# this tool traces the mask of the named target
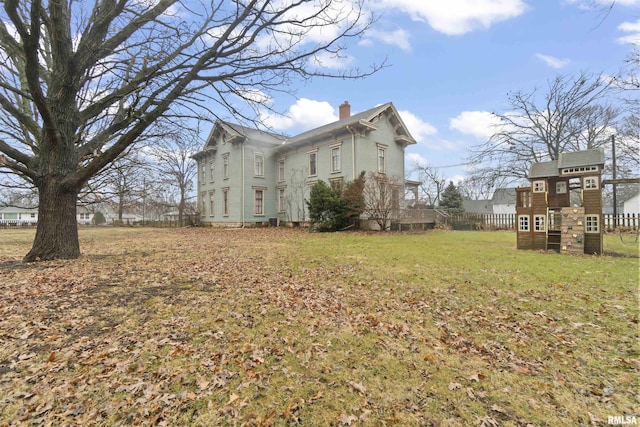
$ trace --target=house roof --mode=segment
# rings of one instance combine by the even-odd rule
[[[280,145],[287,137],[283,135],[272,133],[258,129],[228,122],[220,120],[217,120],[208,136],[204,149],[192,155],[192,158],[197,160],[203,157],[208,153],[213,153],[217,150],[215,138],[218,133],[223,132],[226,134],[225,141],[233,143],[241,143],[247,140],[255,142],[264,143],[275,146]]]
[[[493,212],[491,200],[475,200],[463,199],[463,207],[465,212],[470,213],[491,213]]]
[[[599,148],[595,149],[566,153],[560,153],[558,159],[558,167],[559,169],[571,167],[590,166],[595,165],[604,165],[605,158],[603,149]]]
[[[7,206],[3,207],[0,207],[0,213],[36,213],[38,212],[38,208],[26,208],[14,206]]]
[[[216,121],[208,137],[207,142],[202,150],[191,157],[197,160],[217,149],[215,145],[215,137],[219,131],[227,134],[226,138],[227,142],[243,142],[247,140],[266,143],[286,149],[337,133],[347,133],[354,129],[365,130],[373,130],[377,129],[374,123],[376,118],[386,112],[394,128],[396,142],[409,145],[416,143],[415,139],[411,136],[394,105],[389,102],[328,124],[321,126],[294,136],[290,137],[220,120]]]
[[[408,145],[416,143],[415,139],[411,136],[394,105],[390,102],[378,106],[350,116],[332,123],[304,132],[289,139],[281,146],[284,149],[291,147],[336,133],[343,132],[349,132],[351,128],[359,128],[367,130],[374,130],[378,128],[374,125],[375,118],[386,112],[390,114],[390,119],[394,125],[397,142],[402,142]]]
[[[530,169],[529,178],[537,178],[559,176],[561,169],[575,167],[603,165],[605,160],[604,150],[601,148],[565,153],[560,153],[557,160],[545,162],[533,163]]]
[[[516,188],[497,188],[494,192],[492,199],[492,203],[495,205],[500,205],[515,204],[516,198]]]

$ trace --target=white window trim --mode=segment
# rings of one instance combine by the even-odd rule
[[[222,189],[223,195],[222,208],[223,212],[223,216],[225,217],[229,216],[229,188],[224,188]]]
[[[215,161],[211,161],[209,164],[210,181],[212,184],[215,180]]]
[[[534,215],[533,218],[533,222],[534,232],[546,232],[546,215]]]
[[[590,214],[592,215],[585,215],[585,233],[594,234],[599,234],[600,232],[600,215],[596,215]]]
[[[387,155],[387,150],[388,146],[384,144],[376,143],[377,148],[376,153],[377,165],[378,173],[386,173]],[[380,153],[384,153],[382,157],[383,161],[381,165],[381,158]]]
[[[567,192],[567,184],[565,181],[561,181],[556,183],[556,194],[566,194]]]
[[[254,216],[265,216],[265,203],[266,191],[266,187],[253,187],[254,193],[254,199],[253,197],[254,205]],[[258,210],[257,197],[256,197],[258,192],[262,193],[261,203],[260,207],[262,212],[258,213]]]
[[[286,173],[286,159],[283,158],[278,160],[278,182],[283,182],[285,181]]]
[[[260,153],[254,153],[254,176],[257,177],[264,177],[265,175],[265,159],[264,154]],[[261,160],[261,169],[260,171],[258,167],[259,163],[259,160]]]
[[[341,172],[342,159],[341,154],[341,147],[342,143],[341,142],[339,143],[330,145],[329,147],[330,163],[330,172],[333,173],[337,173]],[[334,159],[333,154],[334,150],[337,150],[338,155],[337,156],[337,168],[334,168]]]
[[[222,156],[223,162],[223,179],[228,179],[229,177],[229,167],[230,169],[229,153],[227,153]]]
[[[278,212],[281,213],[286,213],[286,203],[287,205],[286,196],[286,187],[279,187],[277,188],[278,194],[277,193],[278,201]]]
[[[316,149],[307,152],[308,174],[309,177],[317,177],[318,175],[318,149]],[[311,166],[311,159],[312,155],[314,155],[315,161],[315,173],[312,173]]]
[[[599,188],[598,178],[593,176],[588,176],[583,178],[583,189],[586,190],[598,190]],[[593,182],[593,186],[587,186],[588,181],[589,182]]]
[[[215,212],[215,201],[214,197],[215,195],[215,191],[210,191],[208,195],[209,197],[209,216],[212,217],[214,216]]]
[[[528,215],[518,215],[518,231],[525,232],[529,232],[531,224],[530,223],[530,216]],[[523,227],[523,223],[521,220],[526,218],[526,228]]]
[[[546,182],[543,180],[536,180],[532,182],[532,189],[534,193],[542,193],[546,192]]]

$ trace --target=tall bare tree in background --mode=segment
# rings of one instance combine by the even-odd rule
[[[441,194],[447,183],[447,179],[440,170],[427,164],[417,161],[415,161],[412,166],[413,173],[417,175],[417,178],[420,183],[419,190],[419,202],[430,208],[437,206],[439,202]]]
[[[370,17],[364,14],[359,1],[333,0],[214,0],[208,2],[113,0],[79,1],[5,0],[0,15],[0,168],[11,171],[39,191],[39,219],[33,246],[24,259],[28,261],[78,257],[80,253],[76,220],[76,202],[80,191],[91,178],[119,157],[121,153],[150,131],[160,118],[170,116],[200,116],[207,104],[211,110],[233,112],[259,110],[257,94],[291,90],[293,79],[308,79],[315,76],[349,78],[363,77],[380,69],[374,65],[367,71],[332,72],[321,66],[322,56],[340,57],[344,53],[346,39],[359,36],[368,26]]]
[[[184,218],[188,201],[193,189],[193,184],[198,171],[196,162],[190,157],[201,148],[202,143],[196,131],[183,131],[179,132],[169,133],[158,139],[156,143],[149,146],[150,153],[153,157],[153,165],[159,180],[165,188],[175,189],[177,194],[175,198],[178,211],[178,225],[184,225]]]
[[[472,148],[470,155],[470,161],[478,165],[471,177],[492,181],[508,178],[515,180],[526,178],[531,163],[557,159],[560,153],[596,148],[607,143],[621,111],[609,104],[609,97],[615,89],[610,79],[597,75],[582,73],[575,77],[559,76],[548,82],[547,92],[540,94],[537,89],[531,92],[517,91],[508,95],[508,112],[503,114],[493,113],[499,122],[492,137],[485,143]]]

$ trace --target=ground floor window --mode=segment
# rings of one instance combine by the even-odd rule
[[[255,189],[254,192],[254,211],[255,215],[264,215],[264,190],[262,189]]]
[[[518,230],[521,231],[530,231],[529,220],[529,215],[519,215],[518,218]]]
[[[286,196],[285,189],[283,188],[279,188],[278,191],[278,212],[283,213],[287,212],[286,211]]]
[[[229,214],[228,203],[229,197],[228,199],[229,194],[229,190],[227,189],[223,189],[223,214],[224,216],[228,216]]]
[[[209,214],[210,216],[214,216],[214,193],[212,190],[209,194]]]
[[[599,233],[599,215],[586,215],[585,218],[585,232],[588,233]]]
[[[539,232],[545,232],[546,230],[546,224],[545,226],[546,220],[546,215],[534,215],[534,231]]]

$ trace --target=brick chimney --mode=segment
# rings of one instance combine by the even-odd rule
[[[339,119],[342,120],[348,118],[351,114],[350,109],[350,105],[348,101],[345,101],[344,103],[339,106]]]

